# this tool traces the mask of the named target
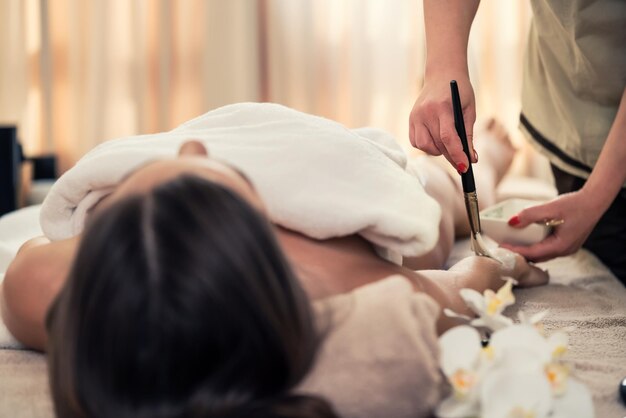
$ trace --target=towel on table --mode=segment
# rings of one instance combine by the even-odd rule
[[[234,165],[251,179],[267,207],[270,218],[274,223],[317,239],[324,239],[358,233],[388,253],[388,258],[420,255],[430,250],[437,241],[441,208],[426,192],[415,174],[408,167],[406,154],[390,135],[382,131],[369,128],[351,130],[333,121],[299,112],[276,104],[242,103],[219,108],[194,119],[169,132],[123,138],[102,143],[87,154],[55,183],[43,204],[40,223],[44,232],[52,241],[67,238],[81,232],[87,212],[98,201],[112,191],[123,176],[150,160],[175,156],[181,144],[188,139],[200,140],[207,147],[210,155]]]
[[[350,418],[388,417],[399,418],[431,417],[434,409],[441,397],[442,381],[439,369],[436,323],[440,313],[440,306],[425,293],[415,292],[409,280],[401,276],[396,275],[358,288],[349,293],[314,302],[315,316],[323,335],[313,369],[300,384],[296,391],[322,396],[331,402],[341,417]]]

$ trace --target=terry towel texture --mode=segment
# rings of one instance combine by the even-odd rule
[[[408,280],[402,276],[393,276],[357,289],[348,294],[338,296],[313,304],[322,329],[326,329],[315,366],[300,387],[301,391],[319,395],[331,401],[341,417],[348,418],[361,418],[382,417],[405,418],[430,417],[441,396],[442,381],[438,365],[438,350],[436,322],[441,308],[428,296],[414,291]]]
[[[303,113],[275,104],[242,103],[222,107],[183,124],[170,132],[122,138],[102,143],[87,154],[55,183],[43,205],[41,215],[42,230],[50,239],[59,240],[81,233],[87,212],[96,202],[111,191],[121,178],[142,164],[157,158],[174,156],[184,140],[197,139],[204,143],[211,156],[228,162],[243,171],[252,181],[268,208],[270,218],[275,223],[317,239],[324,239],[358,233],[380,247],[390,250],[392,255],[416,256],[427,252],[437,242],[440,206],[427,195],[412,168],[408,168],[406,154],[390,135],[382,131],[368,128],[350,130],[333,121]]]
[[[516,319],[520,310],[529,316],[548,309],[548,313],[542,322],[548,335],[558,330],[572,328],[567,333],[569,337],[569,347],[564,359],[571,367],[571,372],[574,377],[587,385],[593,397],[596,418],[619,418],[626,417],[626,405],[619,399],[618,388],[619,383],[626,375],[626,287],[591,253],[583,249],[572,255],[537,264],[542,268],[550,271],[550,281],[548,285],[530,288],[515,289],[516,303],[505,311],[506,316]],[[455,250],[448,261],[449,266],[470,254],[469,239],[455,243]]]

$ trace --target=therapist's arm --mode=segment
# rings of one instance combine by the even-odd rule
[[[531,223],[547,219],[564,219],[565,223],[557,227],[554,233],[539,243],[528,247],[514,246],[505,246],[510,249],[521,254],[530,260],[541,261],[564,255],[571,254],[580,248],[599,220],[609,207],[619,192],[626,179],[626,88],[622,95],[617,114],[597,162],[590,176],[582,188],[578,191],[562,195],[549,203],[524,210],[509,220],[509,224],[518,228],[523,228]]]
[[[479,4],[479,0],[424,0],[424,7],[427,53],[424,84],[411,112],[409,123],[409,134],[412,145],[431,155],[443,155],[458,170],[464,172],[469,166],[469,162],[462,149],[461,143],[455,129],[450,94],[450,80],[457,80],[459,88],[469,148],[473,151],[473,126],[476,118],[474,93],[468,76],[467,49],[470,29]],[[476,158],[472,157],[472,162],[476,162]]]

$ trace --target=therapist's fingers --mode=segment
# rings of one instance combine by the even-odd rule
[[[521,255],[529,261],[539,262],[548,260],[564,254],[563,253],[564,241],[556,234],[550,234],[545,239],[538,243],[530,246],[517,246],[506,244],[501,244],[502,247],[508,249]]]
[[[445,149],[446,153],[445,154],[450,162],[454,164],[455,168],[460,172],[465,172],[469,166],[469,161],[463,150],[462,144],[459,136],[455,128],[454,119],[451,109],[442,108],[439,114],[439,139]]]
[[[437,125],[435,106],[431,103],[421,103],[419,97],[410,115],[409,121],[410,127],[409,133],[410,141],[413,146],[430,155],[434,156],[438,156],[442,154],[440,147],[437,146],[436,141],[438,138],[438,131],[433,129],[433,124]],[[437,138],[433,137],[433,132],[437,132]]]
[[[509,219],[508,224],[515,228],[523,228],[534,222],[546,225],[552,226],[551,234],[540,243],[526,247],[505,246],[518,252],[533,261],[541,261],[560,256],[568,255],[577,251],[584,243],[600,218],[603,212],[598,210],[591,197],[579,189],[579,191],[564,194],[545,204],[532,207],[523,210]]]
[[[440,136],[440,132],[439,123],[436,119],[428,125],[427,128],[433,143],[435,147],[438,151],[440,155],[444,156],[449,163],[458,170],[456,162],[451,158],[445,146],[442,142]]]
[[[551,201],[550,203],[535,206],[527,208],[519,212],[508,220],[508,225],[515,228],[523,228],[535,222],[542,222],[550,219],[554,220],[558,219],[562,219],[562,214],[555,208]]]
[[[434,141],[430,132],[428,128],[424,124],[418,123],[420,124],[411,124],[410,131],[413,135],[411,142],[413,146],[425,152],[430,155],[435,156],[442,155],[442,152]]]
[[[470,161],[463,151],[462,145],[455,128],[450,89],[450,80],[456,80],[458,84],[466,129],[466,132],[469,136],[469,156],[472,162],[476,161],[475,153],[473,147],[473,124],[475,120],[474,97],[472,86],[466,74],[460,73],[438,74],[426,81],[411,111],[409,118],[410,127],[409,136],[413,146],[431,155],[444,155],[454,168],[464,173],[468,168]]]
[[[473,128],[475,123],[476,117],[475,109],[472,103],[463,113],[466,135],[468,142],[468,147],[472,163],[477,163],[477,154],[475,150],[474,145]]]
[[[564,250],[565,244],[558,233],[553,233],[540,242],[530,246],[516,246],[503,244],[502,247],[509,249],[520,254],[530,261],[544,261],[555,257],[561,255]],[[551,202],[546,204],[539,205],[524,209],[517,214],[511,217],[508,221],[509,226],[515,228],[523,228],[533,223],[545,221],[547,219],[560,219],[559,213]]]

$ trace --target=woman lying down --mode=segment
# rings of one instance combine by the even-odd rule
[[[457,290],[466,287],[480,290],[500,288],[504,276],[517,279],[521,287],[545,284],[548,276],[516,255],[500,250],[503,261],[470,256],[447,270],[442,269],[455,237],[468,233],[461,194],[454,178],[428,157],[410,161],[390,136],[372,129],[349,130],[334,122],[271,104],[238,104],[214,110],[170,132],[108,141],[91,151],[56,183],[42,208],[41,221],[46,237],[24,243],[6,274],[1,296],[3,318],[11,333],[26,346],[49,352],[51,392],[58,417],[405,417],[428,416],[440,398],[436,336],[452,325],[441,313],[442,308],[469,313]],[[490,204],[490,193],[510,164],[514,151],[501,129],[494,124],[478,140],[481,163],[477,171],[482,203]]]

